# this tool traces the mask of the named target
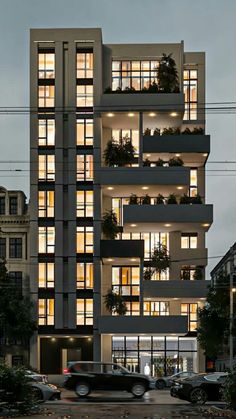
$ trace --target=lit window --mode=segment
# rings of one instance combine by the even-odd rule
[[[39,299],[38,302],[38,322],[39,326],[42,325],[54,325],[54,299]]]
[[[190,169],[190,196],[193,197],[197,195],[198,191],[198,181],[197,177],[198,174],[197,169]]]
[[[92,107],[93,105],[93,86],[91,85],[77,85],[77,107]]]
[[[54,107],[55,105],[54,101],[55,97],[55,87],[52,85],[45,85],[41,86],[42,85],[38,86],[38,106],[41,107]]]
[[[77,53],[77,78],[92,78],[93,76],[93,53],[89,52],[84,52],[86,53]]]
[[[188,330],[191,331],[196,331],[197,326],[198,314],[198,304],[196,303],[190,304],[192,303],[183,303],[185,304],[181,304],[181,315],[186,316],[188,316]]]
[[[135,156],[138,156],[139,154],[139,132],[138,130],[128,129],[130,130],[118,129],[113,129],[112,132],[112,137],[115,141],[119,142],[123,139],[126,138],[130,139],[133,146],[135,150]]]
[[[124,266],[122,267],[112,267],[112,289],[114,292],[123,296],[138,296],[140,292],[140,286],[139,288],[140,280],[140,268],[138,267],[132,267]]]
[[[53,53],[39,53],[38,56],[38,78],[41,79],[51,79],[55,78],[55,54]]]
[[[197,120],[197,99],[198,101],[197,94],[198,85],[197,74],[197,70],[191,70],[187,69],[189,70],[184,70],[184,87],[185,105],[185,109],[184,120]]]
[[[133,61],[112,61],[112,90],[116,90],[119,89],[124,90],[127,88],[133,88],[136,90],[140,90],[144,88],[148,88],[153,82],[157,83],[157,72],[159,64],[159,60],[149,60],[141,61],[137,60]]]
[[[93,191],[85,190],[80,190],[82,191],[77,191],[77,217],[93,217]]]
[[[51,119],[39,119],[38,124],[38,145],[41,146],[51,146],[55,145],[55,120]]]
[[[125,301],[127,310],[125,315],[128,316],[139,316],[140,314],[140,303],[138,302]]]
[[[54,191],[39,191],[38,194],[38,215],[40,218],[43,217],[54,217]]]
[[[39,263],[38,266],[38,287],[41,288],[54,288],[54,263]]]
[[[91,263],[77,263],[77,288],[80,289],[92,289],[93,287],[93,264]]]
[[[55,156],[53,155],[40,155],[38,156],[39,162],[39,166],[38,170],[39,176],[39,181],[55,181]]]
[[[77,126],[77,145],[80,146],[88,146],[93,145],[93,119],[79,119],[78,118],[76,128]]]
[[[157,301],[145,301],[144,304],[144,315],[147,316],[165,316],[169,315],[169,302]]]
[[[77,325],[93,325],[93,299],[77,299]]]
[[[55,249],[55,227],[39,227],[38,232],[38,245],[39,243],[38,252],[41,253],[54,253]]]
[[[192,249],[197,248],[197,240],[198,236],[197,233],[182,233],[181,236],[181,248],[184,249]]]
[[[93,181],[93,155],[83,154],[85,155],[77,155],[77,181]]]
[[[77,253],[93,253],[93,227],[84,226],[82,227],[77,227]]]

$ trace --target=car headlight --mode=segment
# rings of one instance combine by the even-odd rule
[[[52,384],[46,384],[52,389],[57,390],[57,386],[56,386]]]

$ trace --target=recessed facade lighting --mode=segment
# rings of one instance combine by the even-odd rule
[[[131,112],[129,113],[128,114],[129,117],[134,117],[135,114]]]
[[[182,190],[183,188],[183,186],[178,186],[177,188],[178,190]]]
[[[72,342],[75,340],[73,339],[75,338],[71,337],[68,339]]]
[[[232,293],[236,293],[236,288],[232,288]]]
[[[56,340],[56,338],[54,337],[50,339],[52,340],[50,341],[55,342]]]
[[[146,154],[146,157],[151,157],[151,154]]]
[[[144,186],[143,185],[142,190],[148,190],[150,188],[148,186]]]
[[[208,153],[203,153],[203,157],[207,157],[208,155]]]
[[[108,113],[107,116],[109,117],[113,117],[114,115],[114,113]]]
[[[211,225],[209,223],[205,223],[201,225],[204,227],[209,227]]]
[[[110,187],[112,186],[108,187],[107,186],[107,190],[114,190],[114,187]]]
[[[165,227],[171,227],[171,224],[164,224]]]
[[[138,225],[136,224],[130,224],[130,227],[136,227]]]
[[[111,258],[110,258],[106,260],[108,260],[108,262],[113,262],[115,260]]]
[[[172,299],[175,300],[175,301],[180,299],[175,297]]]
[[[132,262],[136,262],[138,260],[134,258],[133,258],[129,260]]]
[[[178,153],[175,154],[176,157],[180,157],[182,155]]]
[[[150,113],[149,114],[150,117],[155,117],[156,115],[156,113],[152,112]]]
[[[172,117],[176,117],[178,114],[175,112],[171,112],[170,115]]]

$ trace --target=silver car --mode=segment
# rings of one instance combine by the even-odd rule
[[[26,376],[34,381],[39,382],[48,383],[48,376],[43,374],[38,373],[31,370],[26,370]]]
[[[170,376],[167,376],[159,378],[156,381],[156,388],[159,389],[163,389],[169,387],[173,384],[175,380],[179,379],[188,378],[195,376],[198,373],[196,373],[192,371],[183,371]]]
[[[41,382],[32,381],[30,384],[32,385],[34,391],[35,399],[39,402],[51,401],[56,400],[60,400],[61,396],[61,391],[54,385]]]

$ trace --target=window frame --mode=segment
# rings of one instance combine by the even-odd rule
[[[22,237],[10,237],[9,240],[9,259],[22,259],[23,257],[23,242]]]

